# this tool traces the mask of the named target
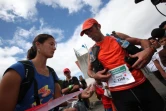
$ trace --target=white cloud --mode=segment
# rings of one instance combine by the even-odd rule
[[[0,55],[0,61],[1,59],[0,66],[1,66],[0,73],[1,71],[0,76],[0,81],[2,77],[2,76],[7,68],[13,64],[14,63],[16,63],[16,58],[12,57],[13,56],[5,57],[1,57]],[[8,62],[7,63],[7,61],[8,61]]]
[[[95,2],[92,0],[83,0],[85,4],[89,5],[91,7],[91,11],[94,15],[95,14],[98,12],[99,8],[102,4],[102,1],[100,0],[95,0]]]
[[[82,0],[39,0],[39,2],[49,6],[52,6],[54,8],[60,7],[61,8],[68,9],[69,11],[69,13],[77,12],[79,10],[83,7]]]
[[[13,56],[20,53],[23,53],[23,50],[17,47],[13,46],[14,47],[10,47],[0,48],[0,55],[1,53],[0,57],[4,57]]]
[[[77,12],[81,10],[85,6],[90,6],[90,11],[94,14],[98,11],[99,7],[102,3],[101,4],[101,0],[95,0],[95,2],[91,0],[0,0],[0,19],[1,19],[8,22],[13,22],[20,19],[21,18],[26,19],[37,20],[34,18],[37,14],[37,10],[38,11],[36,7],[37,3],[38,3],[50,6],[54,8],[60,8],[67,9],[69,12],[69,14]]]
[[[32,18],[37,12],[35,5],[36,7],[36,0],[1,0],[0,3],[0,17],[1,19],[9,22],[10,21],[15,21],[16,18],[20,18],[20,17],[25,19]]]
[[[53,35],[56,39],[57,43],[58,42],[65,37],[63,35],[63,30],[51,27],[48,25],[41,19],[40,21],[40,25],[39,28],[37,28],[34,26],[29,29],[29,30],[21,28],[22,27],[18,27],[16,31],[12,40],[8,40],[11,45],[16,45],[17,43],[17,46],[26,50],[27,51],[32,45],[32,43],[27,41],[33,41],[34,37],[38,35],[38,34],[45,33]]]
[[[0,61],[1,59],[0,65],[1,69],[0,67],[0,73],[1,71],[0,76],[0,80],[4,72],[7,68],[8,67],[12,64],[16,62],[17,57],[13,57],[17,54],[19,54],[23,53],[23,50],[17,47],[13,46],[14,47],[10,47],[0,48]]]
[[[99,7],[102,3],[101,0],[95,0],[95,2],[92,0],[39,0],[39,3],[46,4],[44,5],[52,6],[54,8],[60,7],[61,8],[68,9],[70,14],[71,13],[77,12],[83,8],[83,7],[87,5],[90,6],[91,10],[89,10],[93,13],[96,13],[98,11]]]

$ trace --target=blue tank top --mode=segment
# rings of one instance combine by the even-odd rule
[[[34,67],[35,78],[38,84],[38,92],[40,100],[41,105],[42,104],[54,99],[54,82],[52,74],[51,75],[50,73],[48,77],[40,74],[37,72],[35,68]],[[32,83],[31,87],[30,87],[22,101],[22,102],[16,105],[15,111],[23,111],[36,106],[36,102],[34,100],[34,84]],[[18,62],[9,67],[10,68],[14,70],[21,76],[22,80],[26,77],[25,76],[24,65],[22,63]],[[58,78],[56,74],[55,76],[55,80],[58,80]]]

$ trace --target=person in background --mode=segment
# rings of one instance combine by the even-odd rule
[[[84,80],[81,74],[79,77],[79,80],[81,84],[80,83],[80,88],[84,89],[87,88],[87,84],[85,80],[85,78]],[[83,101],[86,107],[90,109],[91,109],[90,106],[90,102],[88,98],[87,99],[83,99]]]
[[[166,36],[164,36],[160,39],[159,40],[159,41],[162,45],[163,43],[163,50],[160,51],[159,54],[161,61],[161,62],[164,66],[165,68],[166,66]],[[165,71],[166,71],[166,70],[165,69]],[[166,79],[166,78],[165,77],[165,79]]]
[[[87,88],[87,84],[85,80],[85,78],[84,80],[81,74],[79,77],[79,80],[81,84],[80,85],[82,89],[83,89]]]
[[[148,63],[147,68],[152,72],[153,72],[156,77],[166,86],[166,82],[164,78],[166,75],[166,71],[165,73],[164,68],[163,64],[162,64],[159,56],[158,53],[159,52],[163,49],[163,46],[159,44],[158,40],[155,38],[151,37],[147,40],[149,40],[154,48],[156,48],[157,51],[156,51],[152,57],[152,60]]]
[[[163,45],[163,49],[159,52],[159,56],[161,60],[161,62],[163,65],[165,69],[164,69],[166,72],[166,52],[165,54],[166,47],[165,49],[166,45],[166,30],[165,29],[155,28],[157,29],[153,29],[153,31],[151,33],[152,37],[157,38],[158,38],[159,43],[162,45]]]
[[[124,60],[124,59],[127,54],[125,50],[121,46],[114,37],[106,36],[103,35],[101,31],[101,26],[95,19],[91,18],[90,18],[86,20],[85,20],[83,24],[81,33],[79,34],[82,36],[85,34],[94,41],[95,41],[95,45],[99,46],[100,48],[99,53],[97,57],[98,59],[104,67],[104,69],[95,73],[94,73],[91,61],[93,59],[91,55],[92,49],[89,50],[88,63],[88,72],[89,77],[93,78],[100,81],[108,81],[109,88],[111,92],[115,107],[116,107],[118,111],[139,111],[140,109],[143,111],[163,111],[165,110],[165,106],[164,101],[162,98],[151,84],[146,78],[140,69],[140,68],[145,67],[150,60],[155,51],[155,48],[151,46],[149,41],[147,40],[140,39],[136,38],[133,38],[125,34],[121,33],[116,33],[125,40],[126,40],[135,45],[140,45],[144,50],[133,55],[128,55],[129,57],[134,58],[138,58],[136,62],[132,65],[131,65]]]
[[[68,94],[78,91],[79,91],[80,85],[78,80],[77,77],[73,76],[72,78],[71,73],[71,71],[67,68],[66,67],[63,71],[65,76],[66,76],[66,80],[63,81],[62,86],[62,94],[66,94],[64,95]]]

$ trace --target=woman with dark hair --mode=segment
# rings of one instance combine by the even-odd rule
[[[39,100],[39,104],[42,104],[47,102],[60,96],[61,96],[61,90],[59,84],[54,81],[58,81],[58,79],[57,75],[53,76],[46,65],[47,60],[48,58],[52,58],[56,49],[56,42],[53,36],[46,34],[38,34],[40,35],[36,36],[32,44],[32,46],[28,51],[27,57],[27,61],[31,62],[32,66],[34,70],[34,79],[36,80],[37,84],[37,89]],[[31,85],[21,102],[18,102],[19,93],[20,91],[20,87],[22,84],[22,82],[26,77],[24,66],[21,62],[17,62],[9,67],[5,72],[0,85],[0,111],[22,111],[38,105],[36,101],[35,102],[34,91],[34,86],[36,86],[32,83]]]
[[[26,63],[30,63],[29,67],[31,67],[34,73],[33,83],[30,86],[26,92],[24,96],[19,96],[24,94],[20,93],[25,89],[31,80],[24,82],[23,81],[27,78],[29,78],[27,76],[31,70],[27,73],[27,69],[24,67],[28,64],[22,64],[26,62],[19,61],[16,63],[10,66],[5,72],[0,84],[0,111],[23,111],[35,106],[42,104],[59,97],[62,96],[61,92],[61,88],[57,81],[58,81],[58,78],[56,74],[53,69],[47,66],[46,65],[47,60],[48,58],[52,58],[55,50],[56,50],[56,43],[55,39],[51,35],[45,34],[38,34],[40,35],[36,36],[32,44],[32,46],[28,51]],[[86,88],[81,94],[80,97],[83,98],[87,98],[91,96],[93,92],[90,88]],[[66,111],[74,111],[77,109],[71,108],[67,109],[64,110]],[[58,111],[58,107],[54,108],[54,111]],[[37,92],[37,98],[36,95],[36,90]],[[67,104],[63,104],[62,106],[66,105]],[[35,90],[36,86],[38,88]],[[21,101],[20,97],[22,97]],[[32,73],[29,74],[32,75]]]

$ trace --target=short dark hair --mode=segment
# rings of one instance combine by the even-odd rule
[[[159,28],[164,28],[165,24],[166,26],[166,21],[162,22],[159,26]]]
[[[40,34],[36,36],[34,40],[30,49],[28,50],[27,55],[27,59],[30,60],[35,58],[37,53],[37,49],[35,43],[38,42],[42,44],[43,43],[48,39],[50,38],[54,38],[54,37],[48,34]]]
[[[160,28],[156,28],[152,30],[151,35],[153,38],[160,38],[164,36],[165,36],[165,30]]]

